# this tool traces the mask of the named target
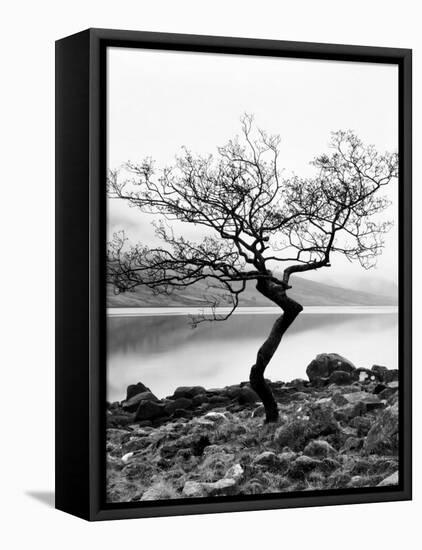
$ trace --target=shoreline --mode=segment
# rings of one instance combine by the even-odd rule
[[[120,502],[236,495],[267,494],[301,491],[398,485],[398,371],[374,365],[371,369],[357,369],[345,359],[335,354],[319,355],[307,368],[308,380],[297,379],[290,382],[270,382],[279,412],[278,423],[264,424],[265,411],[258,397],[247,382],[214,389],[206,389],[200,386],[179,387],[168,398],[158,399],[151,390],[139,382],[128,387],[125,401],[107,404],[107,502]]]
[[[212,315],[212,309],[200,307],[181,307],[175,306],[173,307],[127,307],[123,308],[115,307],[107,308],[106,313],[107,317],[132,317],[155,316],[170,316],[207,315]],[[398,314],[398,306],[386,305],[388,306],[305,306],[301,314],[317,314],[365,315],[372,314],[378,315],[393,314]],[[280,310],[278,307],[238,307],[232,315],[268,315],[279,314]],[[225,308],[222,307],[214,309],[216,314],[225,314],[229,313],[231,308]]]

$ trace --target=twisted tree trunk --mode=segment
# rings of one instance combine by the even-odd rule
[[[257,284],[257,290],[275,303],[283,310],[283,314],[277,318],[271,330],[269,335],[258,351],[256,361],[256,363],[252,366],[250,374],[250,382],[251,386],[261,399],[265,409],[266,415],[266,423],[277,422],[279,417],[277,405],[271,389],[264,378],[264,373],[267,366],[277,349],[284,334],[302,310],[303,308],[300,304],[286,295],[286,290],[284,286],[265,280],[259,280]]]

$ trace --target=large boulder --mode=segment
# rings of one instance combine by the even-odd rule
[[[381,382],[387,383],[397,381],[399,376],[399,373],[397,369],[388,369],[387,367],[378,365],[373,365],[371,371]]]
[[[147,391],[150,391],[150,389],[140,382],[136,383],[138,384],[129,385],[127,388],[126,397],[126,401],[130,399],[136,395]]]
[[[257,395],[255,391],[251,388],[247,386],[243,386],[240,391],[238,395],[238,400],[239,404],[243,405],[246,404],[253,404],[260,400],[259,396]]]
[[[231,399],[239,398],[238,397],[241,391],[241,388],[239,384],[234,384],[236,385],[225,386],[224,391],[225,395]]]
[[[354,373],[350,373],[342,370],[334,370],[329,377],[328,382],[329,384],[344,385],[349,385],[358,379]]]
[[[204,387],[200,386],[183,386],[177,388],[174,393],[169,399],[187,398],[191,399],[197,395],[206,393],[206,391]]]
[[[378,380],[383,381],[384,381],[385,375],[386,374],[388,370],[387,367],[378,365],[373,365],[371,371],[377,378]]]
[[[399,415],[398,406],[398,402],[396,404],[385,409],[378,419],[373,425],[369,431],[364,444],[364,451],[370,454],[376,453],[380,454],[388,452],[396,452],[398,448],[398,429],[399,431],[398,420]]]
[[[176,410],[181,409],[185,409],[183,410],[189,409],[193,406],[193,402],[192,399],[189,399],[185,397],[181,397],[176,399],[167,401],[165,404],[165,410],[166,414],[170,415],[174,413],[175,413]]]
[[[306,369],[306,373],[312,384],[319,384],[322,379],[328,379],[334,371],[341,371],[353,375],[355,380],[357,380],[356,367],[350,361],[336,353],[323,353],[318,355],[311,362]]]
[[[153,401],[142,401],[139,406],[136,413],[135,418],[136,421],[153,420],[162,417],[166,415],[165,407],[164,404]]]
[[[388,383],[394,382],[399,380],[399,373],[398,369],[389,369],[384,375],[384,381]]]
[[[138,408],[140,403],[144,401],[153,401],[158,402],[159,400],[150,390],[143,392],[139,393],[133,396],[129,399],[122,402],[122,408],[127,411],[132,412],[136,412]]]

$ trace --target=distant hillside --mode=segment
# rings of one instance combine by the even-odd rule
[[[312,281],[296,276],[291,278],[292,288],[288,294],[304,306],[376,306],[397,305],[397,300],[395,296],[386,296],[354,290]],[[124,293],[119,295],[115,295],[112,288],[108,288],[107,307],[198,307],[205,306],[204,297],[210,292],[202,281],[171,295],[154,295],[152,291],[145,286],[140,286],[133,292]],[[239,305],[244,307],[263,306],[269,306],[273,304],[256,290],[254,283],[250,283],[240,296]],[[224,302],[218,305],[225,306]]]

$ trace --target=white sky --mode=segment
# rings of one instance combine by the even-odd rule
[[[197,153],[213,152],[240,131],[239,119],[244,112],[254,114],[256,124],[270,133],[280,134],[282,139],[280,161],[287,175],[293,172],[304,176],[313,173],[309,163],[316,155],[328,151],[330,132],[340,129],[353,129],[364,142],[373,144],[380,150],[398,150],[398,100],[397,67],[393,65],[272,58],[195,53],[157,51],[123,48],[108,48],[108,167],[116,168],[127,160],[138,161],[149,155],[157,161],[157,167],[172,164],[182,145]],[[335,281],[339,284],[355,286],[370,285],[379,277],[392,282],[397,282],[397,189],[391,188],[388,194],[394,203],[385,216],[395,221],[395,226],[386,237],[386,247],[376,269],[367,272],[356,263],[352,265],[343,258],[333,255],[331,268],[311,275],[314,280]],[[147,243],[153,240],[152,218],[118,201],[109,200],[108,221],[110,233],[124,228],[131,239]],[[192,238],[200,236],[201,231],[186,224],[185,236]]]

